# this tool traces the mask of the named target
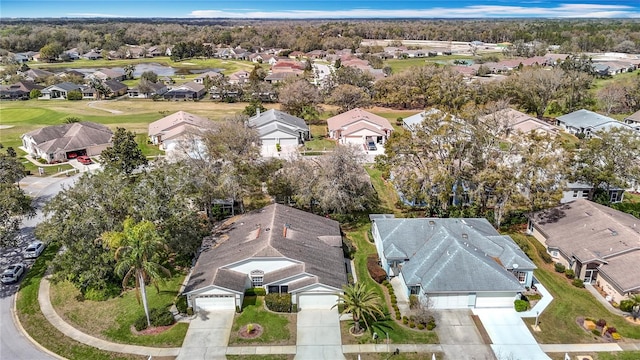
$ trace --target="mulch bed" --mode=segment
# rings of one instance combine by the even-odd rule
[[[238,332],[238,336],[245,339],[251,339],[259,337],[263,332],[263,329],[261,325],[257,324],[253,324],[253,331],[249,332],[246,325],[241,328]]]
[[[137,331],[133,325],[131,325],[130,329],[133,334],[138,335],[155,335],[161,333],[170,329],[178,323],[174,323],[174,324],[166,326],[152,327],[145,329],[141,331]]]

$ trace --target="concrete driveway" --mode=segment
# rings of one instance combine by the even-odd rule
[[[300,311],[297,315],[297,330],[296,353],[295,359],[300,360],[336,360],[345,359],[342,352],[339,316],[337,309],[327,310],[310,309]]]
[[[544,360],[551,360],[542,350],[524,322],[516,311],[510,307],[506,309],[473,309],[474,313],[478,315],[483,325],[494,344],[491,346],[497,358],[513,359]]]
[[[197,316],[191,321],[177,360],[195,360],[226,359],[225,355],[227,347],[235,313],[234,310],[219,310],[208,312],[200,310]]]
[[[495,359],[493,352],[490,346],[484,343],[479,331],[476,326],[471,317],[472,313],[467,309],[462,309],[458,310],[437,310],[435,314],[437,326],[435,329],[438,335],[446,359],[467,360],[490,360]]]

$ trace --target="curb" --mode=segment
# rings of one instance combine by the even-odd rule
[[[62,357],[46,348],[32,338],[26,331],[23,327],[17,315],[17,293],[13,295],[12,306],[12,318],[15,325],[19,332],[33,344],[37,349],[46,354],[56,359],[61,360],[69,360],[66,358]]]

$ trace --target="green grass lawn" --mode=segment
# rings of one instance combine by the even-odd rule
[[[117,297],[104,301],[79,301],[80,293],[69,281],[51,285],[51,301],[58,314],[75,327],[91,335],[111,341],[120,343],[159,347],[180,347],[189,325],[185,323],[178,323],[168,330],[155,335],[136,335],[131,332],[131,326],[137,318],[144,315],[143,306],[137,302],[134,290],[128,291]],[[150,309],[170,307],[176,296],[184,275],[176,275],[161,285],[159,294],[152,285],[147,287],[147,296]]]
[[[633,339],[640,339],[640,326],[633,325],[620,316],[613,314],[606,309],[586,290],[574,287],[564,275],[555,272],[552,264],[546,264],[539,257],[537,251],[542,246],[535,238],[518,233],[509,233],[510,236],[520,242],[528,243],[530,248],[535,250],[529,253],[538,269],[533,272],[537,279],[547,288],[554,298],[552,302],[540,316],[539,321],[542,331],[538,333],[533,333],[539,343],[589,343],[603,340],[582,329],[576,322],[577,317],[600,319],[605,319],[609,325],[614,326],[624,338]],[[534,325],[535,319],[524,319],[529,325]]]
[[[391,59],[384,61],[384,66],[390,66],[393,74],[401,73],[412,67],[416,67],[423,66],[429,63],[451,63],[455,60],[474,59],[473,56],[467,55],[444,55],[440,56],[419,58],[395,59]]]
[[[399,201],[398,194],[390,182],[386,181],[382,178],[382,172],[378,170],[372,165],[365,166],[365,168],[370,177],[372,183],[374,187],[379,200],[379,207],[378,211],[382,213],[400,213],[401,211],[396,208],[396,203]]]
[[[145,157],[153,156],[164,155],[164,152],[160,150],[158,146],[148,143],[148,137],[147,133],[136,133],[136,141],[142,152]]]
[[[640,70],[636,70],[636,71],[619,74],[611,77],[605,78],[596,78],[590,90],[594,93],[600,89],[608,84],[612,83],[626,80],[631,79],[636,79],[640,82]]]
[[[142,356],[120,354],[103,351],[93,347],[85,345],[65,336],[49,323],[40,311],[40,307],[37,299],[39,286],[48,264],[52,260],[58,249],[56,246],[48,246],[23,278],[17,298],[16,305],[19,320],[27,333],[42,346],[57,354],[72,360],[84,360],[88,359],[103,360],[142,360],[148,357]]]
[[[373,330],[379,334],[388,333],[392,343],[438,343],[438,339],[437,335],[434,331],[418,330],[413,330],[401,325],[394,320],[388,318],[384,320],[379,321],[372,325],[372,331],[366,332],[363,336],[357,337],[348,334],[348,328],[351,326],[348,321],[341,323],[343,344],[350,343],[376,343],[372,336]],[[370,230],[370,224],[367,218],[363,216],[359,223],[345,227],[346,236],[354,243],[357,249],[354,259],[356,273],[359,282],[363,282],[369,287],[373,288],[381,299],[385,299],[383,289],[369,275],[366,265],[367,256],[376,252],[375,246],[365,238],[365,234]],[[384,304],[384,312],[388,313],[388,304]]]
[[[235,345],[258,344],[262,345],[266,344],[275,345],[295,345],[296,337],[296,331],[295,314],[280,314],[269,311],[264,308],[264,297],[245,296],[244,300],[242,313],[235,316],[229,343]],[[252,339],[245,339],[238,336],[239,330],[244,326],[251,323],[258,324],[263,327],[263,332],[259,337]]]

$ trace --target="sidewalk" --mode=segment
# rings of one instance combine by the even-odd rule
[[[622,316],[628,315],[628,314],[620,310],[615,308],[607,301],[602,296],[593,286],[592,284],[586,283],[584,284],[586,289],[594,296],[594,298],[597,300],[609,311],[614,314]]]

